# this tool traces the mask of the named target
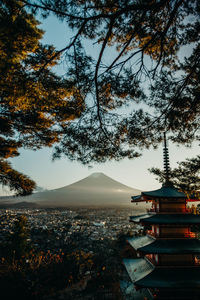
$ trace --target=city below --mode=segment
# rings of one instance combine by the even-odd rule
[[[121,209],[89,209],[85,208],[61,209],[1,209],[0,212],[1,216],[0,229],[0,240],[3,242],[7,235],[12,233],[13,226],[16,220],[20,215],[24,215],[27,217],[31,235],[30,236],[31,242],[33,246],[40,250],[45,250],[57,251],[60,249],[64,249],[66,244],[73,238],[76,239],[81,239],[81,243],[79,246],[85,251],[92,251],[93,241],[102,241],[106,239],[115,240],[121,232],[134,231],[138,230],[137,226],[133,229],[133,225],[130,224],[129,219],[131,211],[125,208]],[[136,213],[142,213],[144,210],[137,209]]]

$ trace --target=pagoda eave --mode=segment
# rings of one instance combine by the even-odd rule
[[[131,199],[132,199],[131,202],[134,203],[147,202],[151,202],[156,200],[163,199],[167,198],[169,202],[169,200],[170,198],[172,202],[174,201],[175,197],[167,197],[166,195],[160,196],[143,195],[142,194],[137,196],[132,196]],[[179,199],[185,199],[186,202],[200,202],[200,198],[193,198],[179,197]]]
[[[138,280],[139,281],[135,281],[135,285],[142,288],[173,288],[177,289],[177,288],[181,289],[185,287],[192,289],[196,288],[200,289],[200,267],[173,267],[169,268],[156,267],[152,272],[143,278]]]
[[[146,214],[141,214],[143,215],[130,216],[129,220],[131,221],[129,222],[137,223],[141,223],[141,218],[147,218],[151,216],[152,215]]]
[[[156,239],[148,236],[144,236],[142,237],[128,238],[127,240],[130,245],[142,255],[150,254],[196,254],[196,255],[200,254],[200,240],[196,239],[190,239],[186,238],[178,239]]]
[[[130,221],[136,223],[140,223],[144,225],[152,225],[156,224],[165,225],[182,225],[187,224],[191,225],[200,224],[200,215],[189,214],[187,213],[185,214],[157,214],[153,215],[149,214],[145,214],[138,216],[132,216],[130,217]]]
[[[140,258],[138,259],[124,259],[123,262],[131,279],[135,286],[142,288],[173,288],[177,289],[178,288],[182,289],[183,287],[192,288],[190,289],[196,288],[200,288],[200,267],[195,266],[195,267],[186,266],[182,267],[155,267],[151,264],[145,259]]]
[[[137,195],[139,196],[134,196],[130,197],[132,198],[131,202],[133,203],[146,202],[150,202],[154,199],[152,197],[148,197],[143,195]]]

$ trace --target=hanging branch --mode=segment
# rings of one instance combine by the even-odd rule
[[[87,20],[85,20],[82,24],[77,33],[74,37],[71,43],[62,49],[58,51],[48,60],[46,62],[38,72],[39,74],[42,73],[42,72],[47,66],[49,64],[55,59],[59,57],[62,53],[68,50],[73,46],[74,46],[78,38],[81,34],[84,29],[87,22]]]
[[[101,117],[100,112],[100,101],[99,97],[98,80],[98,74],[99,68],[102,58],[105,48],[110,36],[111,36],[112,30],[114,23],[114,19],[111,19],[111,21],[109,25],[109,29],[108,30],[105,38],[102,45],[98,59],[95,70],[94,80],[95,84],[96,95],[97,107],[97,113],[100,124],[100,125],[102,128],[103,129]]]

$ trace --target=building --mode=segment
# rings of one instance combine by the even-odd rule
[[[141,297],[141,299],[152,299],[167,300],[176,299],[183,300],[200,299],[200,266],[198,258],[200,255],[200,242],[194,232],[191,232],[191,225],[200,225],[200,215],[196,215],[187,209],[187,202],[194,199],[188,199],[186,195],[175,188],[170,181],[170,174],[168,152],[165,137],[164,152],[165,182],[160,189],[148,192],[143,192],[138,196],[132,197],[132,203],[144,201],[152,202],[152,206],[146,214],[138,216],[131,216],[130,221],[144,226],[145,235],[128,239],[128,243],[136,250],[137,258],[124,259],[124,264],[129,275],[137,290],[148,291],[148,297]]]

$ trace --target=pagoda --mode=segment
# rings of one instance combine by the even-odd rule
[[[168,300],[175,299],[183,300],[200,299],[200,266],[198,258],[200,254],[200,241],[194,232],[191,232],[191,226],[196,225],[200,225],[200,215],[192,213],[187,207],[187,201],[200,201],[200,199],[190,199],[183,193],[176,189],[170,181],[170,172],[168,150],[166,142],[166,137],[164,134],[164,160],[165,182],[160,189],[147,192],[142,192],[141,195],[132,197],[132,203],[144,202],[151,202],[151,207],[146,214],[134,216],[130,216],[130,222],[142,225],[146,235],[137,237],[132,237],[127,240],[131,247],[133,247],[137,254],[137,258],[124,259],[124,264],[129,275],[136,289],[145,292],[146,297],[141,297],[141,299],[151,299]]]

